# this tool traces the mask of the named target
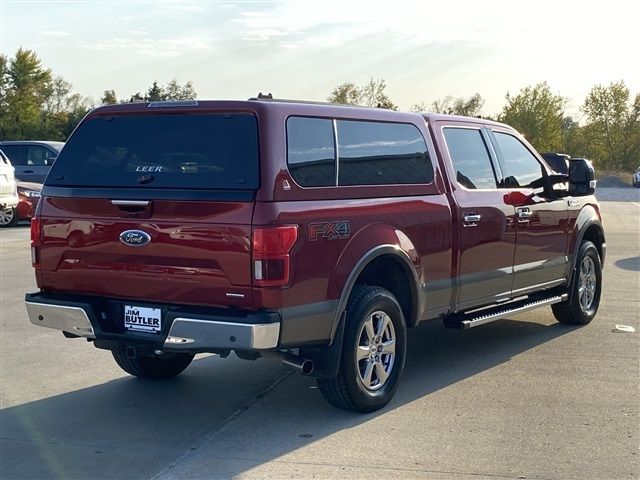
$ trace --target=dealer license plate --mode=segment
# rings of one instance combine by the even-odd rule
[[[129,330],[151,333],[157,333],[161,331],[161,310],[158,308],[152,308],[129,305],[124,305],[124,327]]]

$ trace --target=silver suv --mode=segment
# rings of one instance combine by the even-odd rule
[[[0,227],[6,227],[15,225],[18,220],[17,207],[19,199],[18,196],[14,168],[6,155],[0,149]]]
[[[17,140],[15,141],[6,141],[0,142],[0,147],[9,158],[15,169],[15,174],[18,179],[23,181],[39,183],[43,183],[61,149],[64,145],[64,142],[24,140]]]

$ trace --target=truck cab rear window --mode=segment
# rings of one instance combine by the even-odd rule
[[[336,165],[338,170],[337,186],[405,184],[425,184],[433,181],[433,169],[424,138],[413,124],[348,120],[337,120],[301,117],[290,117],[287,122],[288,164],[290,173],[297,183],[304,187],[329,186],[336,186]],[[337,131],[337,142],[333,131]]]
[[[432,182],[433,172],[424,139],[418,129],[410,124],[337,120],[339,163],[339,185],[421,184]]]
[[[287,122],[288,164],[291,175],[298,184],[307,187],[328,186],[335,185],[335,175],[336,167],[333,131],[333,124],[331,119],[290,117]]]
[[[258,128],[255,116],[248,114],[203,114],[199,115],[152,115],[95,117],[83,123],[72,136],[56,161],[46,184],[60,186],[127,187],[148,185],[157,188],[240,189],[258,189]]]

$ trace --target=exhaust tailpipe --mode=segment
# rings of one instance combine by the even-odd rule
[[[278,361],[284,365],[295,370],[304,375],[310,375],[314,369],[314,365],[313,361],[290,353],[274,352],[267,351],[261,353],[262,357]]]
[[[304,375],[309,375],[313,372],[314,368],[314,364],[312,360],[303,358],[295,355],[289,354],[283,354],[281,360],[284,365],[298,371]]]

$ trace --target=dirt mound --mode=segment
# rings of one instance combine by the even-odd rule
[[[600,178],[597,182],[597,188],[633,188],[632,186],[617,176],[612,175],[608,175]]]

